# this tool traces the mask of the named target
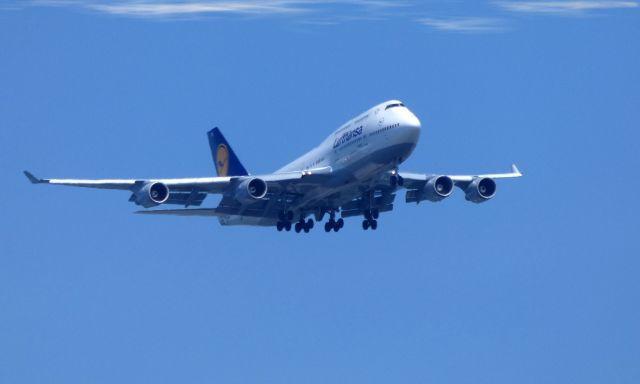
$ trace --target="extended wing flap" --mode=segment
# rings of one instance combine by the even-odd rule
[[[226,213],[221,213],[215,208],[197,208],[195,209],[179,209],[157,210],[146,210],[136,211],[135,214],[158,215],[164,215],[187,216],[203,216],[212,217],[222,216]]]

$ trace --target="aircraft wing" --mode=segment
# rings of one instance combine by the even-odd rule
[[[477,203],[484,202],[494,197],[496,190],[495,179],[503,179],[521,177],[522,174],[514,163],[511,168],[511,172],[503,173],[480,174],[472,175],[450,175],[407,173],[399,173],[401,181],[401,186],[408,189],[406,196],[406,202],[419,202],[424,200],[439,201],[449,196],[452,193],[454,185],[465,192],[465,198],[470,201]]]
[[[28,171],[23,171],[27,178],[34,184],[49,184],[92,188],[105,189],[128,190],[136,190],[139,185],[150,182],[158,182],[167,185],[171,190],[182,191],[186,191],[197,190],[209,193],[223,193],[231,183],[240,181],[257,178],[265,181],[269,187],[278,189],[291,182],[305,178],[316,176],[329,175],[332,171],[330,166],[321,168],[292,172],[250,176],[214,177],[188,178],[152,179],[52,179],[38,178]]]
[[[184,191],[196,189],[210,193],[221,193],[231,182],[232,177],[215,177],[193,178],[159,179],[50,179],[38,178],[28,171],[23,172],[31,182],[35,184],[49,184],[71,186],[104,189],[127,190],[134,191],[142,184],[150,182],[159,182],[168,186],[171,190]]]
[[[482,174],[472,175],[446,175],[452,179],[456,186],[465,185],[477,178],[486,178],[497,179],[521,177],[523,175],[514,163],[511,167],[511,172],[505,173]],[[437,174],[430,174],[410,173],[400,172],[399,174],[404,180],[403,186],[408,189],[414,189],[423,187],[427,181],[434,177],[441,176]]]
[[[269,192],[273,193],[303,188],[307,183],[311,184],[332,172],[331,167],[324,167],[315,169],[294,172],[249,176],[229,176],[190,178],[151,179],[53,179],[38,178],[28,171],[23,171],[27,178],[34,184],[48,184],[92,188],[102,189],[125,190],[133,192],[129,200],[145,207],[155,206],[157,202],[146,198],[151,188],[159,188],[161,203],[199,206],[208,194],[230,194],[229,198],[233,198],[234,191],[244,180],[261,179],[266,183]]]

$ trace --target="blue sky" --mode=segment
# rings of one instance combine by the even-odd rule
[[[0,383],[218,382],[231,383],[386,383],[390,382],[509,383],[637,383],[640,379],[640,302],[637,180],[640,115],[640,4],[636,1],[253,1],[42,1],[4,1],[0,7],[0,168],[3,180],[0,202]],[[126,193],[30,185],[21,173],[26,168],[43,177],[162,177],[205,176],[214,174],[205,132],[219,125],[251,173],[271,172],[312,147],[344,121],[375,104],[393,98],[402,99],[424,123],[419,145],[403,171],[455,173],[507,171],[513,161],[526,173],[523,179],[499,182],[497,198],[483,205],[468,204],[459,191],[441,204],[406,205],[401,195],[393,213],[382,216],[378,232],[362,231],[358,220],[350,219],[341,233],[281,234],[270,228],[222,227],[207,218],[144,217],[136,215]]]

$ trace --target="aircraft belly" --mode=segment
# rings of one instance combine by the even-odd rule
[[[371,184],[377,180],[380,174],[391,170],[395,167],[398,158],[406,159],[415,147],[415,143],[403,143],[371,152],[365,156],[346,165],[339,168],[335,168],[331,178],[331,182],[324,185],[319,185],[305,195],[304,200],[297,204],[295,208],[304,207],[308,206],[310,202],[326,200],[328,198],[333,198],[332,203],[337,206],[354,199],[361,195],[363,187],[368,188]]]

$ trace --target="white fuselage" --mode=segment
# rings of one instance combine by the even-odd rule
[[[320,145],[280,169],[276,173],[331,167],[334,174],[346,173],[344,177],[352,176],[354,182],[377,177],[382,172],[394,169],[410,155],[418,142],[421,125],[417,117],[399,101],[392,100],[380,104],[363,113],[344,124],[323,141]]]
[[[398,100],[392,100],[377,105],[347,122],[340,127],[315,148],[275,172],[280,173],[331,168],[331,178],[327,184],[309,191],[302,200],[290,207],[294,211],[305,211],[305,206],[321,200],[331,200],[336,208],[362,195],[362,191],[386,178],[388,180],[390,171],[394,170],[411,155],[419,139],[421,124],[418,118]],[[273,219],[236,216],[221,218],[220,222],[227,225],[235,224],[272,225]]]

